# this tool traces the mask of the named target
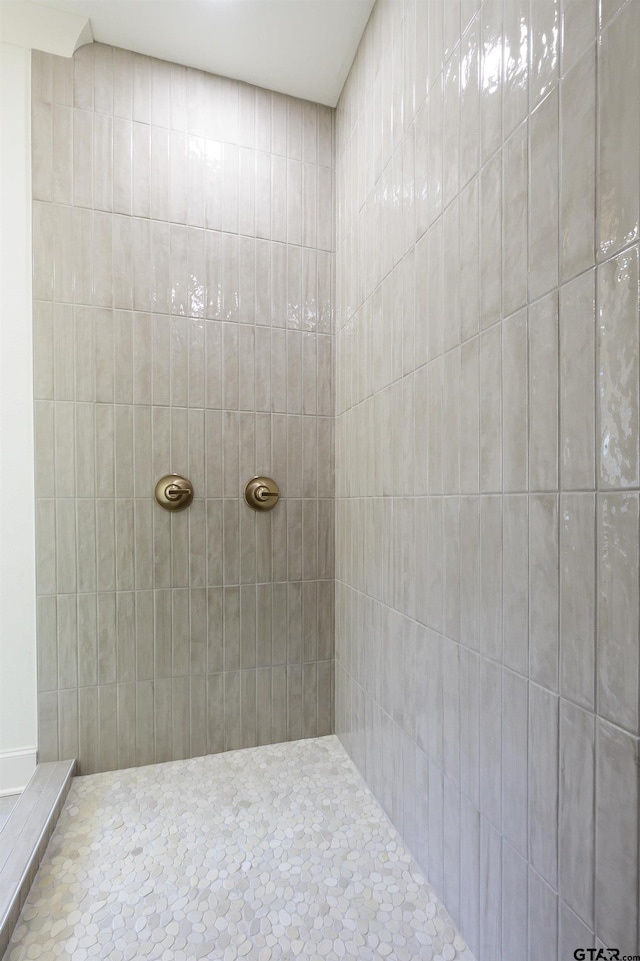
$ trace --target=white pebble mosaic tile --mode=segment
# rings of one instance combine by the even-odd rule
[[[387,961],[473,961],[473,955],[335,736],[331,736],[76,778],[8,949],[8,961],[62,958],[81,961],[97,958],[113,961],[207,959],[261,961],[288,959]]]

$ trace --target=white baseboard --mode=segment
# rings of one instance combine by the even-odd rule
[[[26,747],[14,751],[0,752],[0,797],[21,793],[35,771],[37,762],[37,747]]]

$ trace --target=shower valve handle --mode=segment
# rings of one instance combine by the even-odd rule
[[[159,479],[155,487],[155,498],[157,502],[163,509],[175,512],[183,510],[191,504],[194,494],[193,486],[187,478],[174,474],[168,474]]]
[[[269,511],[275,507],[280,496],[280,491],[278,485],[270,478],[263,476],[256,476],[247,483],[244,493],[245,500],[248,506],[257,511]]]
[[[189,486],[181,487],[175,483],[165,486],[165,496],[171,500],[177,500],[185,495],[192,494],[193,490],[189,484]]]

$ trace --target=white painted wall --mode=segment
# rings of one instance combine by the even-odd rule
[[[37,736],[36,709],[35,577],[31,272],[31,50],[0,42],[0,796],[22,788],[35,769]]]
[[[49,10],[25,0],[12,3],[0,2],[0,796],[21,791],[35,769],[37,752],[37,670],[36,637],[34,448],[33,427],[31,250],[31,48],[70,57],[80,44],[92,41],[91,26],[86,18]]]

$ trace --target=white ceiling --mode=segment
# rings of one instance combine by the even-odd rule
[[[90,17],[94,40],[254,84],[305,99],[335,106],[352,62],[374,0],[37,0],[41,4]]]

